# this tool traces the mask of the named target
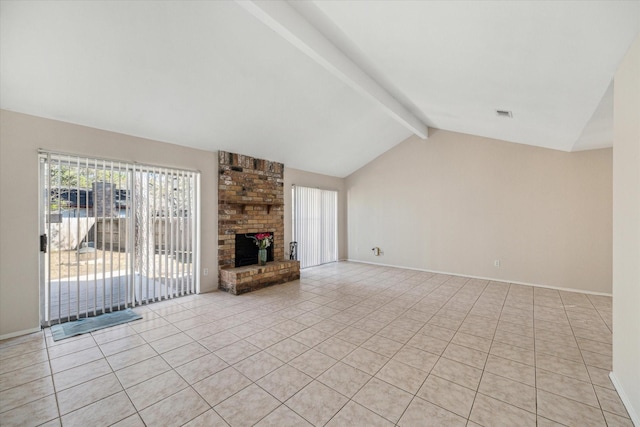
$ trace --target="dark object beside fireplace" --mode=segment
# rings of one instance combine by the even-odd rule
[[[247,266],[248,265],[258,264],[258,247],[253,239],[247,236],[254,236],[260,233],[244,233],[235,235],[235,267]],[[267,249],[267,262],[274,261],[273,254],[273,243]],[[275,233],[269,232],[273,236]]]

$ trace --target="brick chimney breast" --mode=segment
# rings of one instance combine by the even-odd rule
[[[299,279],[299,262],[284,259],[284,164],[228,152],[220,151],[218,156],[219,164],[218,201],[218,244],[219,288],[237,294],[246,292],[273,284]],[[235,268],[235,235],[238,234],[268,232],[274,234],[273,249],[273,261],[263,267],[249,266]],[[236,288],[241,283],[243,288]]]

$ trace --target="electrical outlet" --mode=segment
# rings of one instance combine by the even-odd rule
[[[209,269],[208,268],[204,268],[203,271],[203,275],[206,276],[208,275],[209,271]]]
[[[501,260],[494,260],[494,266],[496,267],[500,267],[501,262],[499,261]]]

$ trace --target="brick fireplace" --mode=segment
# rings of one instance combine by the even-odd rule
[[[219,288],[234,294],[240,294],[271,285],[299,279],[299,262],[284,259],[284,164],[228,152],[219,151],[218,217],[218,244]],[[236,234],[271,232],[274,237],[272,252],[274,260],[265,266],[249,265],[235,268]]]

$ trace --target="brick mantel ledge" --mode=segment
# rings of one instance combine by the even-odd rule
[[[220,271],[220,280],[219,289],[237,295],[273,285],[280,284],[300,279],[300,272],[299,261],[285,260],[281,261],[268,262],[265,266],[252,265],[234,268],[222,268]]]

